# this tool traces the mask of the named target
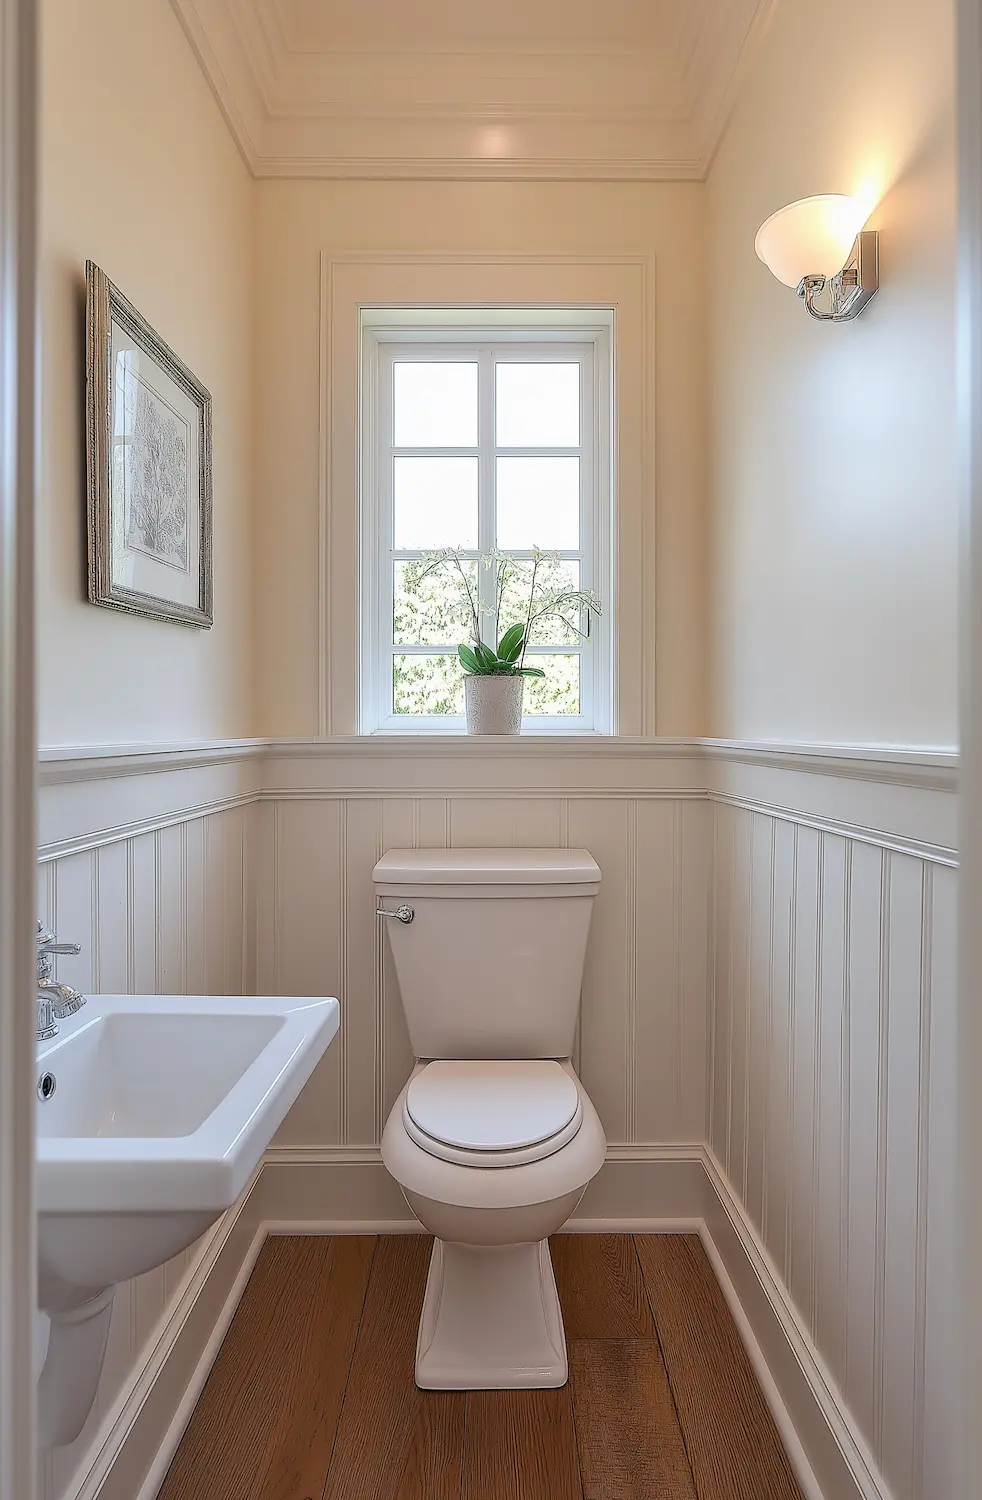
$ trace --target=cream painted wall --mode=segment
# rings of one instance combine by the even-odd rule
[[[319,280],[319,254],[354,252],[465,252],[494,255],[652,255],[655,261],[657,358],[655,371],[656,449],[654,480],[643,500],[655,532],[656,564],[652,611],[645,627],[656,640],[654,731],[660,734],[699,734],[706,729],[706,562],[704,250],[705,189],[699,184],[645,185],[522,183],[261,182],[257,184],[257,496],[258,728],[265,735],[307,735],[317,733],[318,653]],[[335,661],[351,659],[356,641],[337,637],[329,645]],[[355,495],[341,494],[331,502],[354,511]],[[353,729],[353,723],[335,722],[335,733]],[[354,446],[354,431],[340,437]]]
[[[251,447],[252,183],[168,0],[44,0],[42,65],[43,459],[40,535],[39,704],[41,744],[145,742],[246,735],[251,731]],[[208,387],[214,399],[215,627],[204,632],[91,607],[85,599],[84,374],[84,266],[94,258]]]
[[[713,582],[714,732],[721,735],[828,741],[951,745],[956,741],[957,561],[954,311],[955,230],[952,7],[908,0],[828,0],[820,21],[805,0],[781,0],[708,180],[713,301],[714,563]],[[881,231],[882,288],[857,323],[836,329],[810,323],[792,292],[775,281],[753,255],[755,229],[771,211],[801,196],[828,191],[865,192],[876,204],[869,224]]]

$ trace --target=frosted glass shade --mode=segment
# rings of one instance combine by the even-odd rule
[[[775,212],[760,226],[755,241],[755,252],[776,278],[789,287],[796,287],[805,275],[835,276],[843,268],[855,238],[865,223],[866,212],[859,200],[847,195],[819,195],[799,200]]]

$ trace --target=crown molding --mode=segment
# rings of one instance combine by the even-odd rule
[[[702,11],[679,0],[649,47],[516,44],[487,46],[456,37],[444,45],[396,44],[380,28],[379,46],[343,44],[328,50],[321,39],[305,37],[275,0],[171,0],[250,171],[255,177],[390,180],[484,180],[679,181],[704,179],[751,60],[778,0],[707,0]]]
[[[702,159],[603,160],[579,158],[514,157],[507,160],[486,160],[455,157],[421,159],[401,156],[357,157],[335,157],[312,170],[310,156],[277,156],[260,161],[252,170],[257,179],[310,179],[382,181],[522,181],[645,182],[701,181],[705,174]]]
[[[229,8],[212,0],[172,0],[172,4],[191,47],[209,83],[245,163],[254,176],[259,175],[261,160],[260,144],[268,117],[263,92],[243,46],[242,40]]]

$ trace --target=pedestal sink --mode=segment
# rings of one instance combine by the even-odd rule
[[[84,1009],[60,1023],[59,1035],[38,1048],[37,1173],[39,1305],[52,1322],[39,1391],[42,1440],[47,1447],[74,1440],[93,1401],[101,1370],[115,1285],[158,1266],[195,1241],[240,1196],[271,1138],[339,1028],[339,1008],[336,999],[121,996],[90,996]]]

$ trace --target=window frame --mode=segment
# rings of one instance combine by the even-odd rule
[[[614,642],[612,593],[611,346],[609,323],[598,323],[596,309],[565,309],[562,323],[547,317],[524,321],[520,309],[506,322],[498,309],[492,321],[462,322],[460,309],[431,311],[424,321],[397,321],[408,313],[362,314],[361,375],[359,382],[360,467],[359,478],[359,560],[360,610],[358,732],[364,734],[463,734],[466,728],[464,715],[405,715],[392,712],[392,659],[395,654],[428,654],[438,648],[423,646],[399,652],[391,637],[393,563],[414,554],[384,543],[392,534],[393,506],[392,487],[393,459],[403,452],[476,455],[479,468],[479,529],[477,553],[490,547],[488,497],[494,487],[494,364],[515,359],[546,362],[575,353],[581,366],[579,449],[503,448],[502,454],[529,455],[578,452],[580,460],[580,547],[561,552],[580,561],[581,586],[599,594],[604,614],[591,617],[590,640],[569,649],[580,655],[580,715],[523,715],[523,734],[609,735],[614,732]],[[390,443],[392,367],[400,357],[420,362],[470,355],[478,365],[479,422],[476,448],[403,450]]]

